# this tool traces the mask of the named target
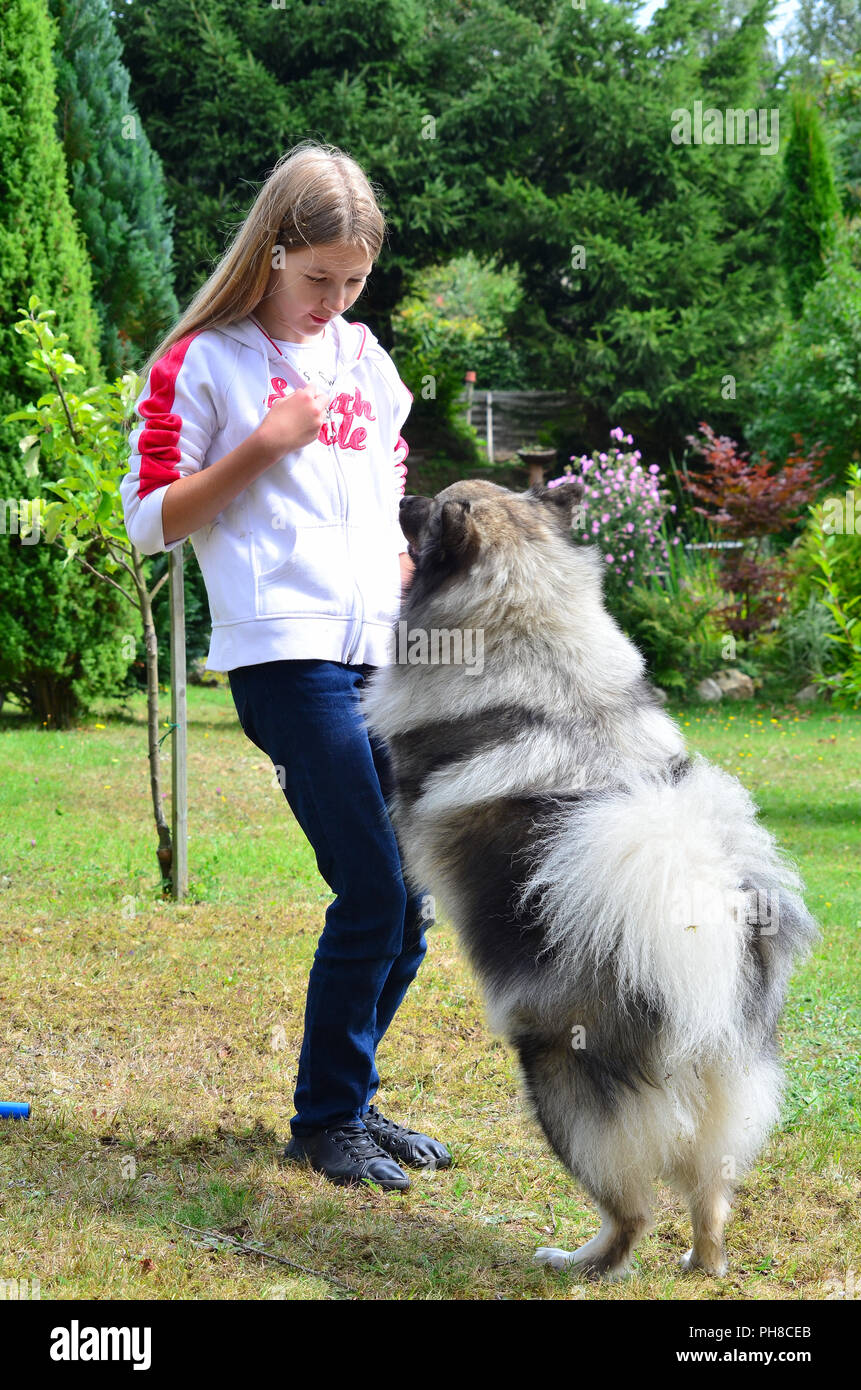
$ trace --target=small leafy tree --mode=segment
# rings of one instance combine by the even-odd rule
[[[52,497],[38,499],[38,515],[47,541],[64,546],[67,564],[74,561],[103,583],[112,586],[138,614],[143,628],[147,681],[148,742],[152,804],[158,839],[157,856],[165,888],[171,883],[172,849],[170,829],[162,807],[159,722],[157,639],[151,603],[167,577],[167,572],[150,588],[142,554],[131,544],[125,531],[120,496],[120,480],[128,470],[127,426],[141,383],[132,372],[110,384],[103,383],[76,393],[71,386],[85,370],[67,350],[68,335],[54,332],[48,321],[55,316],[52,310],[42,309],[38,297],[33,295],[14,328],[31,343],[30,363],[34,371],[49,381],[52,388],[31,405],[8,416],[9,421],[26,421],[34,430],[23,439],[30,467],[43,472],[43,487]]]
[[[718,437],[707,423],[700,423],[700,436],[688,436],[688,443],[705,458],[708,470],[704,476],[687,475],[685,485],[697,497],[710,505],[693,509],[711,519],[729,539],[749,541],[751,546],[729,551],[720,568],[719,580],[724,591],[738,596],[719,611],[731,631],[748,639],[768,625],[781,610],[789,572],[776,556],[766,553],[766,539],[789,529],[801,520],[823,480],[815,476],[824,456],[818,445],[805,457],[799,452],[790,456],[776,473],[768,459],[751,462],[746,453],[738,453],[736,442],[725,436]]]

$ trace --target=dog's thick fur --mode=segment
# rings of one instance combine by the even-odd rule
[[[404,497],[399,515],[417,567],[400,611],[407,630],[481,630],[484,668],[478,675],[466,665],[396,660],[372,673],[362,699],[367,724],[388,743],[396,780],[389,807],[402,847],[406,877],[416,891],[430,891],[454,924],[482,984],[492,1028],[507,1038],[519,1056],[526,1094],[550,1147],[596,1202],[604,1222],[596,1236],[576,1252],[542,1248],[535,1257],[557,1268],[572,1263],[582,1275],[615,1277],[626,1271],[634,1244],[649,1225],[653,1179],[664,1178],[685,1194],[693,1224],[693,1246],[681,1263],[718,1275],[725,1272],[724,1230],[734,1186],[753,1162],[778,1114],[782,1084],[775,1033],[792,964],[817,935],[796,868],[756,819],[756,808],[741,783],[700,756],[688,757],[682,735],[644,675],[644,658],[606,611],[602,595],[602,555],[571,533],[572,509],[582,494],[579,481],[517,493],[486,482],[465,480],[433,498]]]

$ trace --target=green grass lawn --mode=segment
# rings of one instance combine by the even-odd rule
[[[620,1285],[594,1286],[532,1266],[533,1249],[548,1242],[572,1248],[597,1230],[596,1212],[545,1146],[519,1098],[512,1056],[487,1030],[476,989],[447,924],[434,927],[427,959],[380,1050],[381,1109],[448,1142],[455,1166],[437,1174],[414,1173],[407,1195],[334,1188],[322,1177],[278,1163],[287,1134],[307,975],[329,892],[264,758],[240,731],[228,689],[192,690],[190,708],[191,900],[179,906],[160,900],[148,784],[143,700],[109,709],[69,732],[37,731],[6,712],[0,721],[1,1099],[30,1099],[34,1114],[27,1125],[0,1121],[0,1279],[39,1278],[42,1299],[284,1298],[513,1299],[822,1299],[853,1270],[860,1284],[856,944],[861,890],[861,715],[757,704],[672,708],[690,742],[749,786],[769,827],[800,864],[824,940],[795,978],[783,1025],[788,1082],[783,1124],[740,1192],[729,1233],[730,1274],[724,1282],[679,1273],[677,1260],[690,1243],[687,1215],[673,1192],[658,1188],[654,1229],[639,1245],[635,1275]],[[286,1264],[248,1251],[251,1242]]]

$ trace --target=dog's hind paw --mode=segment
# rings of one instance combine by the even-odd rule
[[[679,1263],[683,1272],[689,1272],[696,1269],[700,1269],[705,1273],[713,1277],[724,1277],[727,1273],[728,1266],[725,1258],[721,1257],[708,1261],[700,1259],[693,1247],[680,1257]]]
[[[555,1270],[559,1271],[567,1267],[574,1258],[574,1253],[556,1247],[541,1247],[535,1252],[534,1259],[538,1263],[546,1265]]]
[[[571,1269],[577,1280],[604,1280],[612,1282],[627,1278],[632,1271],[629,1263],[612,1264],[606,1259],[596,1254],[594,1250],[594,1242],[589,1242],[575,1252],[553,1247],[541,1247],[535,1252],[534,1260],[556,1271]]]

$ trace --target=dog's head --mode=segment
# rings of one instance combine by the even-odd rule
[[[487,481],[462,480],[441,491],[435,498],[407,495],[401,499],[399,520],[417,570],[410,586],[414,599],[425,597],[463,578],[473,569],[483,569],[486,577],[504,571],[512,575],[519,569],[529,569],[525,556],[542,565],[553,564],[554,554],[558,560],[561,546],[569,551],[573,544],[573,526],[584,492],[582,481],[575,478],[553,487],[538,484],[521,494]]]

